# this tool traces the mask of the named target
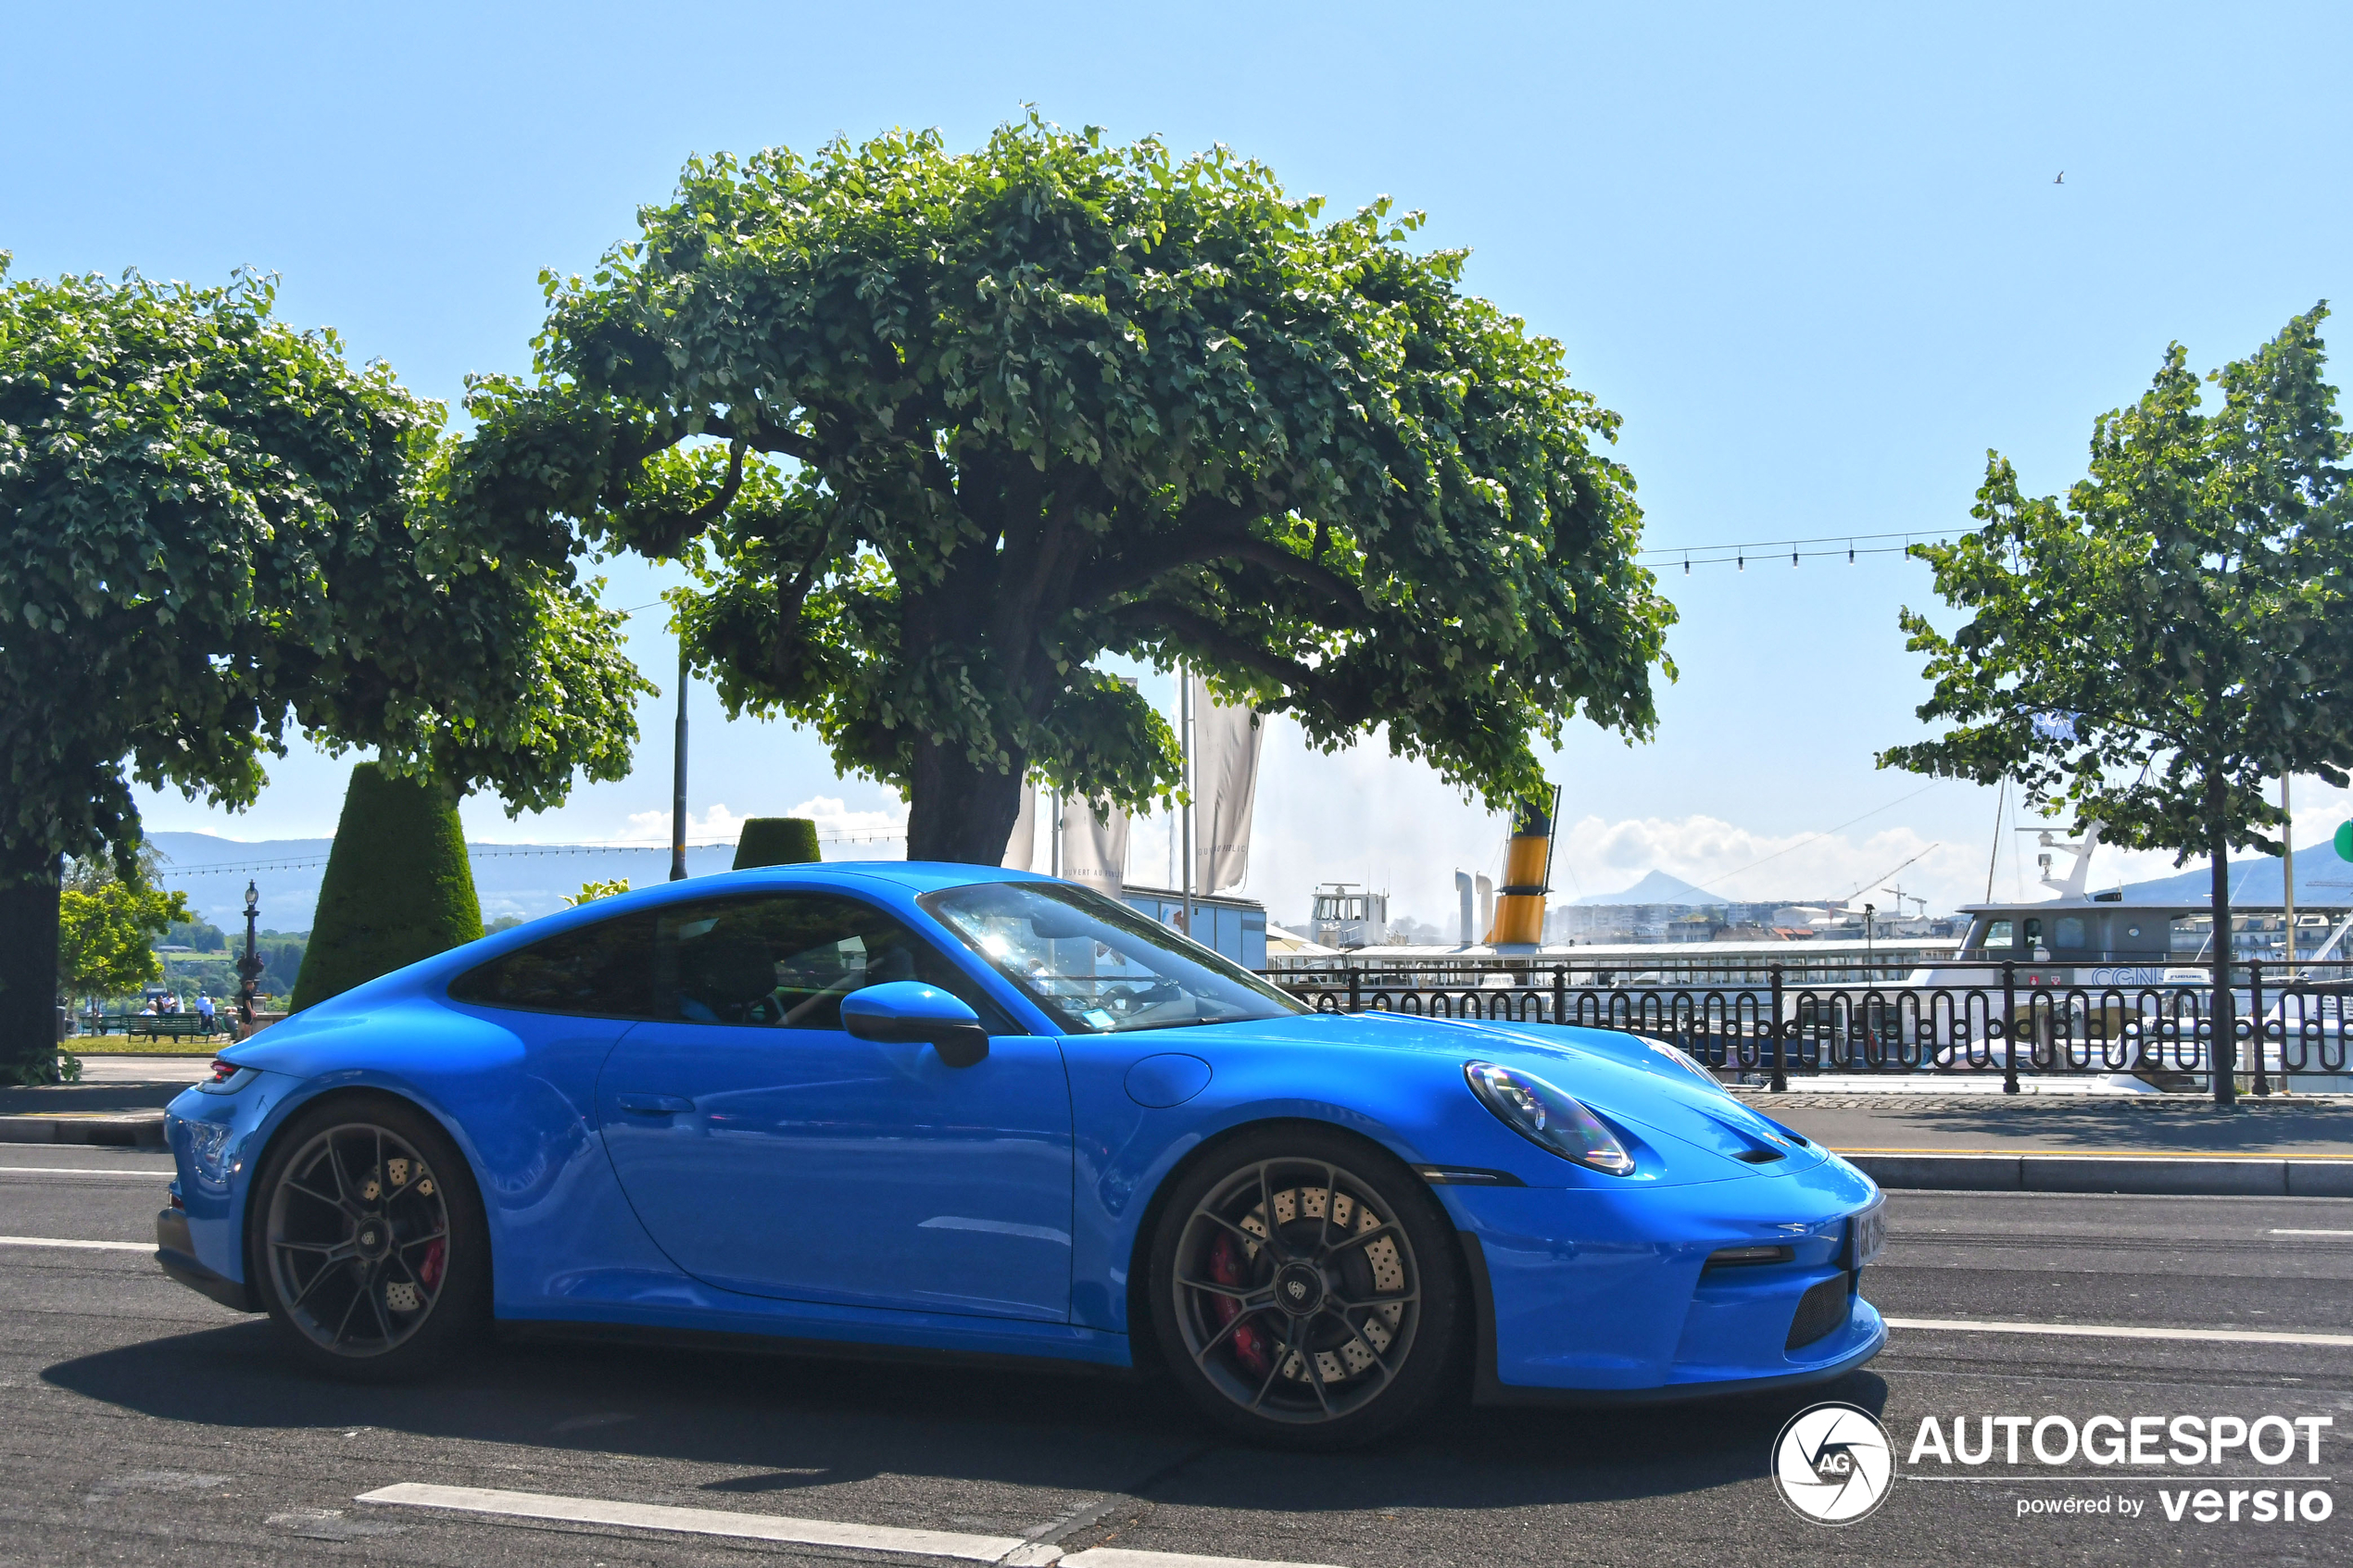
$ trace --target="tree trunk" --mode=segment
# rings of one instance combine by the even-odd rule
[[[57,1046],[57,1011],[61,857],[52,856],[0,864],[0,1083],[52,1080]]]
[[[2213,924],[2213,985],[2211,1060],[2215,1104],[2227,1108],[2235,1105],[2236,1032],[2232,985],[2232,911],[2230,897],[2228,829],[2226,824],[2227,785],[2220,771],[2208,772],[2207,800],[2211,848],[2210,909]]]
[[[959,744],[938,745],[920,738],[915,744],[912,777],[908,858],[912,860],[950,861],[992,866],[1000,864],[1019,810],[1026,760],[1018,758],[1009,771],[971,764]]]

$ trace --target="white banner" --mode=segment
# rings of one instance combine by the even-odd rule
[[[1038,836],[1037,822],[1039,802],[1038,791],[1034,783],[1025,782],[1022,787],[1020,807],[1001,863],[1004,868],[1026,871],[1032,870]]]
[[[1061,873],[1062,877],[1117,898],[1124,884],[1129,826],[1127,812],[1116,807],[1109,808],[1107,817],[1099,821],[1094,809],[1085,801],[1066,800],[1063,808]]]
[[[1204,678],[1189,671],[1194,775],[1194,860],[1192,886],[1197,893],[1213,894],[1241,883],[1248,873],[1256,781],[1265,726],[1261,717],[1249,707],[1223,707],[1213,702]]]

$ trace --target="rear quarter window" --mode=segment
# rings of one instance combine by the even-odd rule
[[[578,927],[508,953],[459,974],[447,990],[451,1000],[493,1008],[623,1019],[648,1019],[655,1016],[652,1001],[654,915],[649,911],[621,916]]]

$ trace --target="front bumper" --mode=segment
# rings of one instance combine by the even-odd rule
[[[181,1210],[168,1207],[157,1213],[156,1262],[170,1278],[238,1311],[254,1312],[263,1311],[247,1284],[227,1278],[197,1261],[186,1214]]]
[[[1790,1175],[1618,1193],[1590,1189],[1440,1188],[1458,1222],[1479,1332],[1474,1389],[1481,1404],[1639,1402],[1788,1388],[1834,1380],[1871,1359],[1885,1346],[1886,1325],[1861,1293],[1850,1236],[1853,1216],[1878,1201],[1877,1187],[1842,1160]],[[1749,1266],[1707,1266],[1719,1249],[1779,1247],[1782,1261]]]

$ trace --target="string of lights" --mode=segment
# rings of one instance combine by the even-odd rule
[[[1836,558],[1843,556],[1848,564],[1856,564],[1859,557],[1905,553],[1913,544],[1950,542],[1952,532],[1929,530],[1687,546],[1658,546],[1643,550],[1637,558],[1655,570],[1680,565],[1688,576],[1694,566],[1732,564],[1743,572],[1752,558],[1761,565],[1777,564],[1784,556],[1793,569],[1805,558]]]
[[[667,842],[650,843],[633,841],[547,846],[529,845],[468,847],[469,859],[601,854],[619,852],[669,853],[671,847]],[[263,871],[322,868],[330,857],[322,855],[233,863],[205,863],[170,868],[173,877],[212,874],[247,874]],[[904,833],[819,833],[819,841],[824,844],[854,845],[904,842]],[[734,838],[689,839],[687,848],[733,848],[736,842]]]

